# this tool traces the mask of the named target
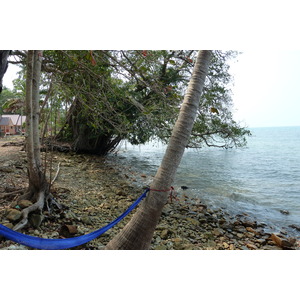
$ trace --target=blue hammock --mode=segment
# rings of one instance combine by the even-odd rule
[[[61,239],[47,239],[26,235],[12,230],[1,224],[0,225],[0,235],[15,242],[34,248],[38,249],[51,250],[58,250],[70,248],[78,246],[86,243],[96,238],[111,228],[119,222],[133,210],[141,201],[146,195],[149,189],[146,190],[126,211],[113,221],[107,225],[95,231],[85,235],[71,238]]]

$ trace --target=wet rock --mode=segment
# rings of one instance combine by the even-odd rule
[[[210,216],[207,217],[207,222],[210,223],[217,223],[218,221],[218,219],[214,217]]]
[[[19,210],[13,209],[8,209],[7,211],[7,215],[6,217],[9,221],[14,222],[15,222],[21,219],[22,215],[22,214]]]
[[[257,223],[257,227],[263,227],[261,228],[267,227],[267,224],[262,222],[258,224]]]
[[[281,213],[285,215],[289,215],[291,213],[289,211],[285,210],[280,210],[280,214]]]
[[[242,219],[242,224],[244,227],[248,227],[257,228],[257,223],[256,221],[252,221],[247,219],[243,220]]]
[[[298,231],[300,231],[300,226],[299,226],[292,224],[293,225],[289,225],[289,227],[297,230]]]

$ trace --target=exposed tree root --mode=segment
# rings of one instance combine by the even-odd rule
[[[39,213],[37,214],[42,214],[43,209],[47,210],[51,215],[53,209],[57,209],[61,210],[63,208],[61,204],[57,202],[52,194],[48,192],[44,189],[35,194],[31,192],[27,192],[27,193],[19,197],[18,200],[22,200],[27,199],[27,200],[36,199],[35,203],[28,207],[23,209],[22,212],[22,218],[13,228],[13,230],[18,231],[24,228],[30,221],[30,214],[34,212]]]
[[[51,213],[51,207],[55,205],[60,211],[62,209],[62,205],[57,202],[51,193],[46,197],[45,205],[47,209],[48,212]]]
[[[42,148],[41,146],[41,150],[42,152],[49,151],[54,151],[63,152],[65,153],[74,151],[69,143],[56,141],[50,140],[48,137],[44,142]]]
[[[6,147],[17,146],[24,146],[24,141],[19,141],[15,142],[11,141],[12,142],[8,142],[2,145],[2,147]]]
[[[19,196],[18,201],[23,200],[28,200],[32,198],[33,197],[33,193],[32,191],[28,191],[23,194],[24,195]]]
[[[30,213],[37,210],[41,212],[44,206],[45,202],[45,192],[46,191],[42,190],[37,194],[37,201],[32,205],[22,210],[22,220],[16,224],[13,228],[13,230],[17,231],[25,227],[28,223],[28,219],[29,213]]]

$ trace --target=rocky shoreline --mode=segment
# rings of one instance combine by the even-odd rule
[[[53,168],[53,172],[60,161],[61,169],[58,177],[53,187],[53,193],[58,202],[63,205],[63,209],[54,211],[50,214],[45,212],[42,222],[23,230],[23,233],[44,238],[64,238],[70,236],[76,236],[88,233],[106,225],[120,215],[144,191],[145,185],[151,181],[150,177],[144,174],[140,174],[127,167],[118,159],[91,156],[55,153],[53,158],[55,162]],[[299,242],[296,238],[288,237],[285,231],[271,232],[267,225],[263,223],[258,223],[245,214],[231,216],[221,210],[211,209],[199,199],[186,197],[184,190],[181,191],[164,207],[161,220],[156,228],[151,245],[151,250],[266,250],[299,249]],[[10,147],[8,156],[2,156],[0,174],[4,183],[0,190],[0,194],[26,186],[26,155],[17,147]],[[22,208],[31,203],[18,203],[15,198],[0,199],[0,223],[11,228],[19,218],[18,214]],[[132,213],[121,222],[98,238],[86,244],[72,249],[93,250],[102,250],[108,242],[131,218]],[[0,249],[28,249],[30,248],[2,239],[0,243]],[[12,179],[16,184],[11,186]],[[0,154],[4,149],[0,147]]]

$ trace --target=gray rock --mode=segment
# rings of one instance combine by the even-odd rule
[[[154,250],[167,250],[167,246],[165,245],[159,245],[155,247]]]
[[[240,226],[236,226],[235,229],[235,231],[242,233],[244,233],[248,231],[244,228],[246,227]]]
[[[200,224],[200,222],[198,220],[188,217],[185,219],[191,224],[195,226],[199,226]]]
[[[10,246],[2,248],[0,248],[0,250],[28,250],[29,248],[23,245],[10,245]]]
[[[212,240],[208,240],[206,244],[206,247],[211,248],[215,248],[217,244],[216,243],[216,242]]]
[[[160,236],[157,236],[155,240],[155,241],[158,245],[162,240]]]
[[[31,201],[27,200],[20,200],[19,202],[18,200],[18,204],[22,209],[25,208],[26,208],[32,205],[33,203]]]
[[[224,231],[220,228],[216,228],[211,232],[216,236],[220,236],[224,234]]]
[[[166,239],[168,236],[170,232],[168,229],[164,229],[161,233],[160,235],[161,239]]]
[[[8,213],[6,217],[9,221],[14,222],[15,222],[21,219],[22,215],[22,213],[18,210],[14,209],[10,209],[9,208]]]
[[[39,227],[41,224],[44,218],[45,217],[41,214],[37,213],[31,213],[28,218],[30,224],[35,228],[39,228]]]
[[[4,223],[2,224],[8,228],[12,229],[14,225],[12,223],[8,222],[2,222]]]
[[[10,167],[6,166],[8,167],[3,166],[1,167],[0,168],[0,172],[6,173],[10,173],[14,172],[14,168],[12,167]]]
[[[92,219],[88,216],[83,216],[81,219],[82,223],[86,224],[87,225],[92,225],[93,224]]]
[[[128,194],[124,189],[120,189],[116,191],[116,195],[126,197]]]

